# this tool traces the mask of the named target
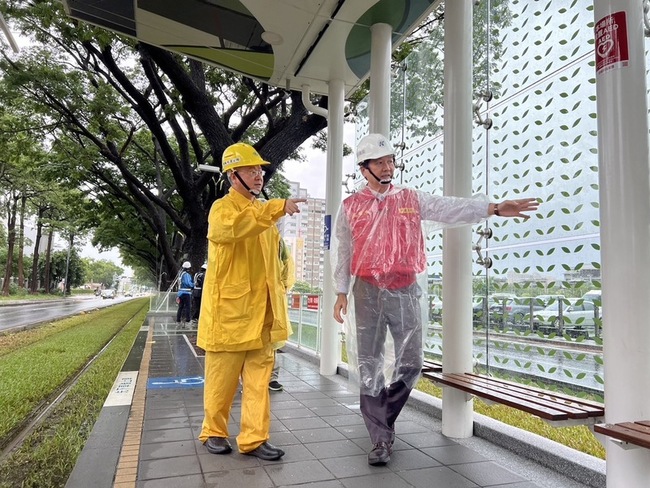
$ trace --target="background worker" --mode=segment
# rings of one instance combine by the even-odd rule
[[[197,323],[199,318],[202,295],[202,288],[205,275],[205,271],[208,265],[204,263],[201,267],[199,272],[194,275],[194,286],[192,292],[192,322]]]
[[[281,280],[286,290],[290,290],[295,283],[295,266],[293,260],[284,240],[281,238],[280,243],[279,256],[282,264],[281,267]],[[277,354],[286,341],[281,341],[283,342],[273,344],[274,352],[274,363],[269,384],[269,390],[274,391],[282,391],[284,387],[279,381],[280,365],[277,360]],[[290,328],[288,335],[289,337],[292,333]]]
[[[346,340],[351,375],[358,377],[360,388],[360,408],[373,445],[367,459],[370,465],[384,465],[389,462],[395,435],[394,425],[420,375],[423,359],[422,299],[426,305],[426,295],[416,280],[426,272],[426,259],[422,221],[433,221],[450,225],[477,223],[491,215],[528,218],[523,212],[534,211],[538,205],[535,199],[508,200],[497,204],[489,202],[486,196],[479,198],[442,197],[391,184],[395,169],[394,148],[382,134],[370,134],[360,140],[357,150],[357,160],[360,172],[367,182],[365,187],[344,200],[336,220],[335,236],[338,241],[334,269],[337,297],[334,307],[334,318],[342,324],[348,311],[355,318],[346,320]],[[348,308],[348,295],[351,290],[353,300]]]
[[[279,381],[279,376],[280,366],[277,360],[277,348],[274,352],[274,363],[268,387],[272,391],[282,391],[284,387]]]
[[[242,383],[242,403],[240,429],[237,439],[239,452],[268,460],[279,460],[285,452],[269,443],[270,415],[269,381],[274,362],[274,344],[285,342],[290,330],[285,285],[282,278],[283,263],[280,257],[280,234],[275,224],[280,217],[299,212],[298,204],[306,199],[272,199],[264,203],[256,199],[263,187],[264,166],[269,164],[248,144],[238,143],[226,148],[222,158],[222,169],[231,185],[228,194],[214,203],[209,213],[208,244],[208,265],[203,287],[203,300],[198,329],[197,345],[205,350],[204,420],[199,438],[211,454],[226,454],[233,450],[229,441],[228,421],[233,400],[237,391],[240,375]]]
[[[177,294],[178,309],[177,310],[176,321],[178,326],[183,327],[191,321],[191,295],[194,284],[190,272],[191,264],[188,260],[182,263],[182,268],[179,280],[179,288]]]

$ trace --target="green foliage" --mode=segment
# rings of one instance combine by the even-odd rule
[[[443,23],[444,15],[444,7],[439,7],[411,36],[393,55],[393,62],[402,68],[392,86],[391,101],[395,108],[391,113],[391,131],[399,135],[404,124],[406,130],[411,136],[435,134],[441,130],[441,118],[434,116],[443,105],[444,33]],[[483,2],[474,9],[473,35],[474,43],[474,86],[473,93],[479,93],[489,88],[497,98],[502,87],[491,78],[496,71],[504,50],[499,32],[511,23],[511,15],[507,0],[493,0],[491,3]],[[486,11],[489,4],[490,12]]]
[[[68,261],[68,251],[56,251],[51,254],[51,281],[53,289],[66,279],[66,268],[69,285],[67,289],[82,286],[85,281],[84,269],[78,251],[74,248],[70,249],[69,264]],[[41,263],[41,270],[44,271],[44,263]]]
[[[118,266],[112,262],[107,260],[97,260],[83,257],[81,261],[84,272],[85,280],[86,283],[101,283],[106,288],[114,287],[118,278],[124,273],[124,269]]]
[[[270,198],[281,198],[285,199],[291,197],[290,188],[287,178],[280,172],[276,172],[269,181],[265,184],[265,190]]]
[[[320,288],[311,286],[309,283],[302,281],[297,281],[292,288],[291,291],[298,293],[309,293],[313,294],[322,293],[322,291]]]

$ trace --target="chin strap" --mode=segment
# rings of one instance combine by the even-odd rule
[[[385,179],[383,180],[377,177],[367,165],[366,164],[366,168],[370,173],[377,181],[378,182],[383,185],[387,185],[391,183],[392,179],[392,178]]]
[[[235,176],[248,192],[255,197],[259,197],[259,192],[256,190],[251,189],[243,180],[239,175],[237,171],[233,171],[234,176]]]
[[[248,192],[255,197],[259,197],[260,193],[256,190],[251,189],[243,180],[236,171],[233,171],[233,172],[235,176]],[[267,201],[269,198],[263,187],[261,190],[262,195],[264,196]]]

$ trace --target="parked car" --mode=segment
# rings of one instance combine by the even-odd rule
[[[601,295],[601,290],[597,289],[594,289],[589,291],[583,295],[582,299],[585,300],[591,301],[597,306],[602,306]]]
[[[473,318],[475,324],[486,324],[486,315],[489,315],[491,326],[523,325],[529,321],[532,301],[533,311],[544,309],[544,306],[537,302],[534,298],[526,297],[519,297],[513,294],[500,293],[487,296],[475,296],[473,299]]]
[[[114,299],[115,297],[115,290],[113,289],[107,289],[103,291],[102,290],[102,295],[101,295],[103,299]]]
[[[566,297],[563,295],[558,295],[549,294],[545,295],[539,295],[534,298],[538,304],[545,308],[551,305],[555,304],[557,307],[557,303],[561,300],[566,300]]]
[[[484,296],[473,296],[473,321],[475,325],[485,324],[486,319],[487,311],[489,307],[492,302]]]
[[[570,299],[570,305],[562,305],[561,313],[563,322],[562,326],[564,330],[586,329],[585,337],[589,337],[589,333],[594,334],[595,330],[596,319],[601,317],[600,307],[597,307],[593,301],[581,299]],[[550,327],[551,331],[559,333],[560,325],[560,306],[557,304],[553,304],[534,315],[534,328],[544,330]]]
[[[429,321],[440,321],[442,313],[442,299],[435,295],[431,295],[428,297],[429,301]]]
[[[530,323],[531,311],[534,317],[535,313],[544,309],[544,306],[534,297],[505,297],[495,299],[488,309],[490,316],[491,323],[495,326],[512,326],[510,325],[524,326]]]

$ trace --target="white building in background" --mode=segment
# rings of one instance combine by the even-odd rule
[[[290,249],[295,263],[296,271],[296,280],[306,282],[316,288],[322,288],[324,272],[323,266],[324,256],[323,246],[324,232],[325,199],[309,197],[307,190],[301,187],[299,182],[289,182],[292,198],[307,198],[307,202],[301,205],[301,212],[293,215],[283,217],[278,223],[278,227],[283,238]]]

